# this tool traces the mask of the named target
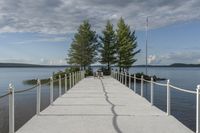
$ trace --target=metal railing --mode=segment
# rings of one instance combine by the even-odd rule
[[[153,107],[154,103],[154,85],[163,86],[161,87],[166,87],[167,93],[167,110],[166,112],[168,116],[171,115],[171,89],[174,89],[183,92],[191,94],[195,94],[196,96],[196,133],[200,133],[200,99],[200,85],[197,86],[196,91],[188,90],[180,88],[170,84],[170,79],[169,81],[168,79],[166,84],[162,83],[155,82],[152,76],[151,79],[152,80],[146,80],[142,75],[141,78],[137,78],[135,73],[134,76],[131,76],[131,74],[127,74],[125,71],[125,73],[117,71],[112,71],[111,74],[112,77],[117,80],[123,84],[127,86],[127,81],[129,84],[128,86],[131,90],[131,79],[134,79],[133,86],[133,90],[136,94],[137,87],[136,89],[136,80],[142,81],[141,82],[141,89],[140,87],[141,93],[142,98],[143,96],[143,88],[144,82],[146,82],[150,84],[150,102]]]
[[[61,92],[62,86],[61,88],[62,82],[63,79],[65,87],[64,85],[65,94],[69,88],[70,90],[74,85],[75,85],[81,80],[84,78],[85,78],[85,71],[76,71],[78,72],[73,72],[68,74],[66,73],[62,79],[60,74],[58,77],[58,79],[54,79],[54,77],[53,76],[49,78],[49,81],[43,84],[42,84],[40,79],[37,80],[37,84],[27,89],[19,90],[15,91],[14,86],[13,84],[9,83],[8,93],[4,94],[5,95],[0,96],[0,100],[1,99],[7,96],[9,97],[9,133],[14,133],[15,131],[15,107],[14,109],[15,103],[15,94],[20,93],[21,93],[32,90],[33,89],[37,88],[36,97],[36,115],[39,115],[41,110],[40,108],[41,106],[41,93],[42,85],[50,85],[50,105],[54,105],[53,104],[54,99],[53,101],[54,92],[53,94],[54,84],[56,82],[58,82],[59,94],[59,98],[62,94]],[[69,78],[69,87],[68,89],[67,86],[68,82],[67,81]]]

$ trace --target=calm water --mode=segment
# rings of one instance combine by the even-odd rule
[[[11,82],[15,85],[15,89],[20,90],[31,86],[25,85],[21,82],[26,79],[40,78],[44,78],[51,77],[52,73],[60,70],[64,70],[64,68],[58,68],[0,68],[0,95],[5,94],[7,90],[9,82]],[[161,78],[165,78],[169,79],[172,84],[179,87],[191,90],[196,90],[196,86],[200,83],[200,68],[149,68],[148,71],[149,75],[155,75]],[[179,120],[192,130],[195,130],[195,113],[196,115],[195,108],[196,106],[195,95],[181,92],[172,89],[171,96],[171,102],[172,114]],[[16,130],[20,127],[35,114],[36,106],[36,89],[20,94],[16,94],[15,97],[16,101],[15,106],[15,118]],[[0,133],[8,133],[8,97],[0,99]],[[155,97],[154,99],[155,105],[164,111],[166,111],[166,88],[164,87],[155,86]],[[49,86],[42,86],[42,96],[41,105],[43,109],[49,105],[49,101],[46,99],[49,99]],[[149,88],[149,84],[146,84],[144,90],[144,96],[149,100],[150,96],[149,93],[150,89]],[[131,73],[138,72],[144,72],[146,68],[131,68],[130,71]],[[58,90],[57,88],[54,89],[55,99],[58,95]],[[140,93],[140,86],[138,83],[137,88],[137,92]],[[166,82],[165,80],[161,82]]]
[[[57,67],[53,68],[0,68],[0,95],[7,93],[8,89],[8,85],[10,82],[15,86],[15,90],[20,90],[25,89],[31,87],[31,86],[22,84],[24,83],[22,82],[27,79],[46,78],[51,76],[53,72],[57,72],[58,71],[66,69],[64,68]],[[16,130],[19,128],[27,121],[33,116],[35,115],[36,111],[36,89],[19,94],[15,94],[15,125]],[[0,133],[8,133],[8,97],[4,97],[6,98],[0,99]],[[41,110],[42,110],[49,105],[49,86],[42,86],[41,97]],[[58,95],[58,90],[55,86],[54,89],[54,99],[59,96]]]

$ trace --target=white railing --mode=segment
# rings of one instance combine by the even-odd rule
[[[14,108],[15,104],[15,99],[14,97],[16,93],[20,93],[24,92],[37,88],[36,99],[36,115],[39,115],[41,110],[40,108],[41,106],[41,93],[42,85],[45,85],[43,84],[42,84],[40,79],[38,79],[36,85],[30,88],[22,90],[19,90],[15,91],[14,87],[11,83],[9,84],[8,93],[1,96],[0,95],[0,99],[5,97],[8,96],[9,98],[9,133],[14,133],[15,131],[15,112]],[[49,78],[49,82],[45,83],[46,85],[49,84],[50,86],[50,105],[53,105],[53,99],[54,93],[53,95],[54,83],[57,82],[58,82],[59,96],[59,97],[62,96],[62,91],[61,93],[62,87],[61,88],[62,82],[62,80],[64,80],[65,88],[64,87],[65,93],[81,80],[84,78],[85,78],[85,71],[76,71],[78,72],[73,72],[68,74],[66,73],[62,79],[60,74],[58,77],[58,79],[54,79],[54,77],[53,76]],[[67,88],[67,82],[69,79],[69,88]]]
[[[170,84],[170,79],[169,81],[168,79],[166,84],[162,83],[155,82],[153,79],[153,77],[151,77],[151,80],[146,80],[142,75],[141,78],[137,78],[135,73],[134,76],[131,76],[131,74],[129,74],[117,71],[112,71],[111,74],[111,76],[123,84],[127,86],[127,82],[129,82],[129,86],[128,86],[131,90],[131,79],[134,79],[133,86],[133,90],[136,94],[136,80],[142,81],[141,82],[141,89],[140,87],[141,92],[140,94],[143,98],[143,86],[144,82],[150,83],[150,100],[152,107],[154,104],[154,84],[159,86],[166,87],[167,91],[167,115],[171,115],[171,89],[174,89],[183,92],[191,94],[195,94],[196,96],[196,133],[200,133],[200,99],[199,94],[200,96],[200,85],[198,85],[196,91],[188,90],[177,87]],[[126,79],[128,78],[129,80]]]

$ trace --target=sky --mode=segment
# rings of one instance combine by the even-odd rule
[[[108,19],[114,24],[115,28],[120,17],[124,18],[126,23],[130,25],[131,29],[136,31],[138,47],[137,49],[141,49],[141,53],[136,56],[137,60],[136,64],[145,64],[145,40],[146,36],[145,32],[146,20],[147,15],[149,19],[148,42],[148,63],[155,65],[165,65],[177,62],[182,63],[200,63],[200,0],[134,0],[0,0],[0,62],[25,63],[40,64],[61,65],[66,64],[67,54],[75,32],[83,20],[89,20],[92,26],[92,29],[97,31],[100,35]]]

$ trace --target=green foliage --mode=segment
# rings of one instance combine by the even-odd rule
[[[136,73],[136,78],[142,79],[141,78],[143,75],[143,79],[151,81],[151,77],[153,77],[153,81],[158,81],[167,80],[164,78],[160,78],[155,75],[152,76],[146,75],[142,72],[140,73]],[[136,79],[137,82],[141,82],[141,80]],[[134,74],[130,75],[133,77],[134,76]],[[132,77],[132,81],[134,81],[134,80]]]
[[[89,76],[93,76],[93,71],[91,67],[87,67],[89,68],[85,71],[85,75],[86,77]]]
[[[90,65],[91,64],[96,62],[97,60],[96,56],[97,54],[97,47],[98,45],[96,32],[92,30],[91,31],[91,26],[89,22],[90,21],[85,21],[79,26],[78,31],[74,36],[73,43],[72,41],[71,47],[69,51],[68,58],[69,56],[68,63],[74,65],[79,65],[85,69],[85,67]]]
[[[136,40],[135,31],[131,32],[130,27],[129,25],[126,25],[123,19],[124,18],[120,18],[120,19],[117,25],[117,31],[116,29],[117,35],[116,33],[117,41],[117,51],[118,59],[117,57],[118,63],[119,68],[120,66],[120,71],[122,67],[123,68],[127,69],[132,66],[133,63],[137,61],[136,60],[134,57],[136,54],[140,52],[140,50],[135,51],[137,44]]]
[[[78,67],[69,67],[71,68],[66,68],[65,71],[66,73],[70,73],[78,71],[80,71],[80,68]]]
[[[72,67],[70,68],[66,68],[65,71],[61,71],[54,73],[53,74],[53,79],[55,80],[59,79],[59,75],[62,77],[60,78],[64,78],[66,73],[68,76],[69,74],[70,73],[79,71],[79,67]],[[29,85],[36,85],[37,83],[37,79],[30,79],[28,80],[24,80],[23,83]],[[45,78],[47,79],[40,79],[42,85],[43,84],[48,83],[50,80],[50,78]],[[56,82],[55,84],[57,84]]]
[[[100,62],[103,64],[107,64],[107,68],[109,72],[110,70],[110,65],[115,64],[116,62],[116,37],[115,32],[113,28],[113,25],[109,22],[111,21],[107,21],[107,23],[104,30],[102,31],[103,35],[104,36],[99,37],[100,39],[100,47],[99,51],[101,55]]]

